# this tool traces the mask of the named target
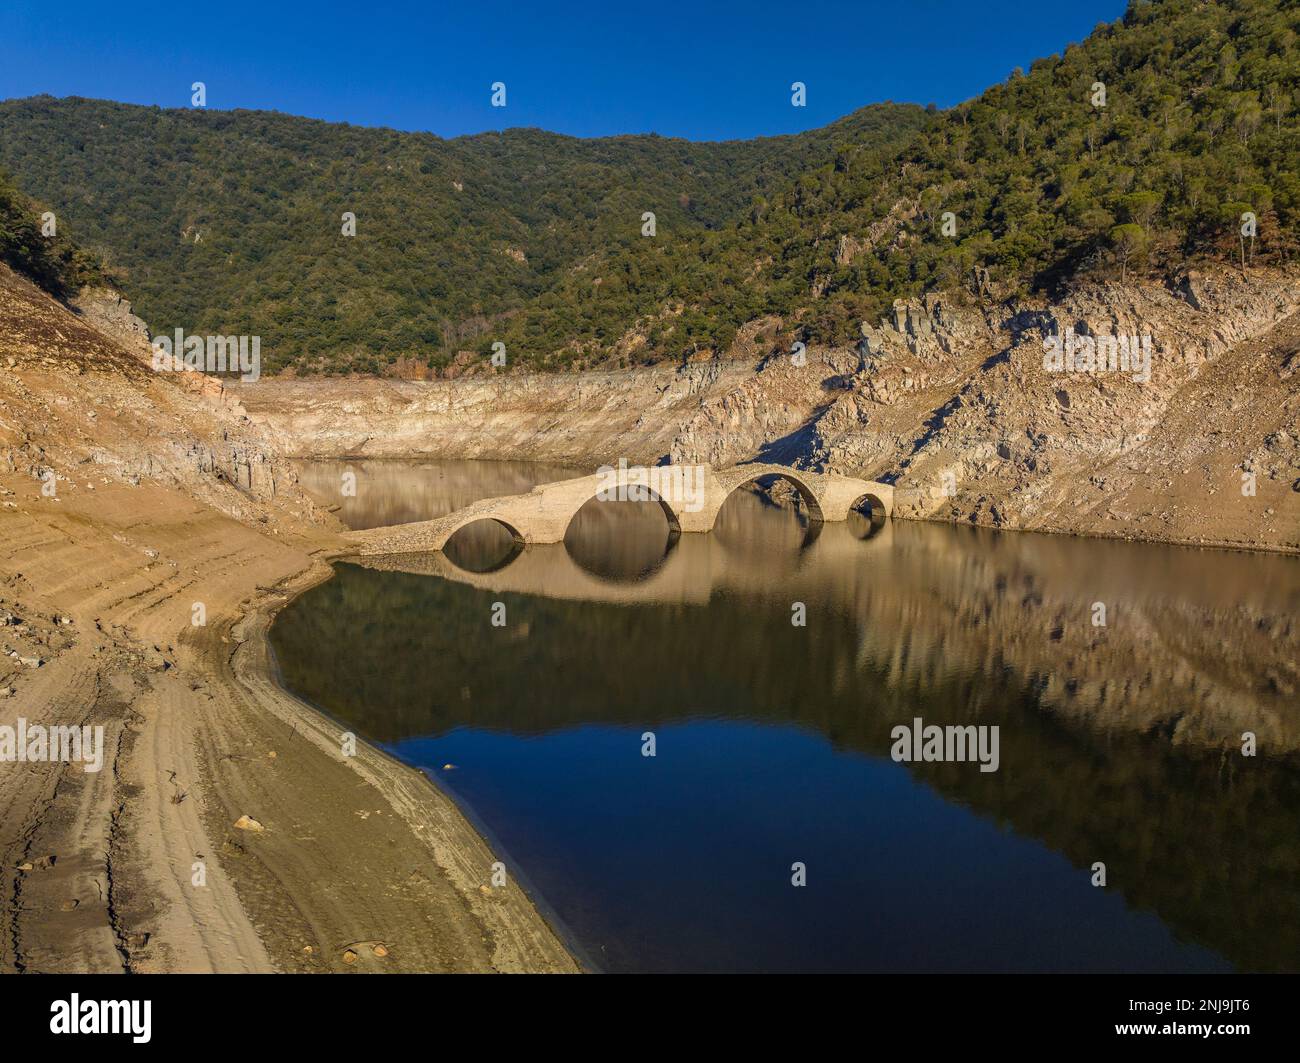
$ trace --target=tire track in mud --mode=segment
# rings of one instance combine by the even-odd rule
[[[8,894],[7,906],[9,953],[5,958],[5,968],[18,972],[74,971],[117,972],[128,968],[111,944],[115,936],[107,886],[111,820],[107,814],[116,790],[112,767],[118,743],[109,737],[119,718],[119,709],[103,705],[105,688],[98,668],[80,673],[43,706],[32,705],[31,723],[40,722],[43,726],[104,727],[105,762],[100,772],[86,772],[80,763],[25,764],[12,777],[6,792],[6,819],[20,814],[23,826],[16,842],[5,847]]]

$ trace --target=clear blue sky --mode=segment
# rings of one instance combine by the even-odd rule
[[[651,131],[694,139],[720,139],[789,132],[820,126],[863,105],[887,99],[950,106],[1007,77],[1011,70],[1083,39],[1097,23],[1121,16],[1125,0],[890,0],[695,2],[514,4],[506,0],[319,2],[220,0],[110,3],[103,0],[0,0],[0,99],[38,94],[76,95],[163,106],[188,106],[192,81],[206,82],[209,108],[255,108],[450,136],[512,126],[534,126],[582,136]],[[490,107],[490,84],[507,83],[507,107]],[[790,106],[790,84],[807,83],[807,108]]]

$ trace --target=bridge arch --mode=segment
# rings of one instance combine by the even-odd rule
[[[458,534],[464,530],[485,522],[495,523],[503,528],[509,533],[516,544],[521,547],[526,544],[526,537],[510,521],[491,513],[474,515],[459,523],[444,535],[443,545],[449,542]]]
[[[856,498],[849,508],[851,512],[857,512],[870,518],[873,523],[885,521],[889,514],[889,508],[880,496],[871,492],[867,492]]]
[[[821,500],[810,483],[795,472],[780,471],[768,467],[756,469],[752,475],[735,482],[726,493],[723,503],[738,490],[760,480],[773,479],[783,480],[795,488],[807,508],[810,523],[822,523],[825,519]]]
[[[524,554],[525,544],[512,539],[508,548],[503,553],[484,562],[476,558],[472,559],[464,555],[454,541],[448,540],[441,552],[451,566],[459,571],[476,575],[487,575],[499,572],[507,568]]]
[[[681,520],[672,505],[651,488],[643,485],[626,485],[626,490],[629,494],[635,492],[643,493],[644,497],[629,498],[625,501],[641,502],[654,502],[658,504],[667,519],[670,542],[675,541],[682,533]],[[565,538],[579,512],[593,500],[610,501],[624,501],[623,499],[600,499],[603,488],[587,496],[575,507],[569,515],[565,525]]]

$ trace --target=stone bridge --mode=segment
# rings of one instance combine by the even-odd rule
[[[659,502],[674,533],[710,531],[724,502],[738,487],[772,475],[789,482],[799,492],[812,521],[844,521],[851,510],[869,508],[873,516],[888,517],[893,509],[893,486],[834,474],[819,474],[771,464],[749,464],[716,471],[707,465],[632,466],[607,467],[590,476],[539,485],[526,494],[485,499],[433,520],[349,532],[344,535],[361,556],[440,551],[456,531],[479,520],[492,519],[503,525],[520,544],[561,542],[575,514],[592,498]]]

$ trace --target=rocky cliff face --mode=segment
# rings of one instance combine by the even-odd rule
[[[758,458],[896,483],[898,515],[1014,528],[1300,550],[1300,285],[1294,275],[1259,270],[1185,275],[1170,284],[1084,285],[1055,302],[1027,301],[977,307],[954,305],[937,296],[897,304],[887,320],[863,325],[857,349],[811,349],[799,361],[784,352],[665,368],[552,376],[515,375],[437,382],[270,380],[230,388],[250,414],[288,453],[319,456],[531,458],[593,466],[618,460],[734,463]],[[1046,357],[1058,346],[1059,366]]]
[[[860,468],[896,482],[900,514],[1045,530],[1294,547],[1300,544],[1300,495],[1293,480],[1300,471],[1300,391],[1294,380],[1300,289],[1290,278],[1186,275],[1172,286],[1086,286],[1056,304],[1010,306],[999,316],[949,311],[938,303],[897,307],[893,327],[863,331],[864,365],[854,388],[816,423],[808,459],[834,467]],[[1129,337],[1144,353],[1127,368],[1108,365],[1085,368],[1112,337]],[[1057,341],[1064,352],[1073,343],[1079,352],[1075,370],[1045,366],[1045,352]]]
[[[277,509],[288,509],[297,518],[320,523],[330,522],[298,487],[296,476],[215,378],[192,372],[158,373],[151,368],[148,334],[133,325],[129,305],[108,293],[90,293],[74,313],[7,269],[0,266],[0,473],[19,473],[43,482],[46,496],[56,501],[66,489],[91,490],[110,482],[137,484],[146,479],[184,488],[187,493],[242,521],[267,524]]]
[[[72,309],[89,325],[106,336],[117,341],[130,352],[146,357],[151,351],[149,330],[144,320],[134,314],[131,305],[120,292],[104,287],[86,288],[72,300]]]
[[[578,374],[511,374],[425,382],[366,379],[264,379],[256,384],[229,384],[227,390],[285,453],[307,457],[384,457],[437,456],[449,458],[532,459],[585,466],[625,457],[634,462],[653,463],[668,453],[679,426],[698,409],[706,396],[738,387],[753,374],[746,365],[707,361],[675,370],[666,367]]]

